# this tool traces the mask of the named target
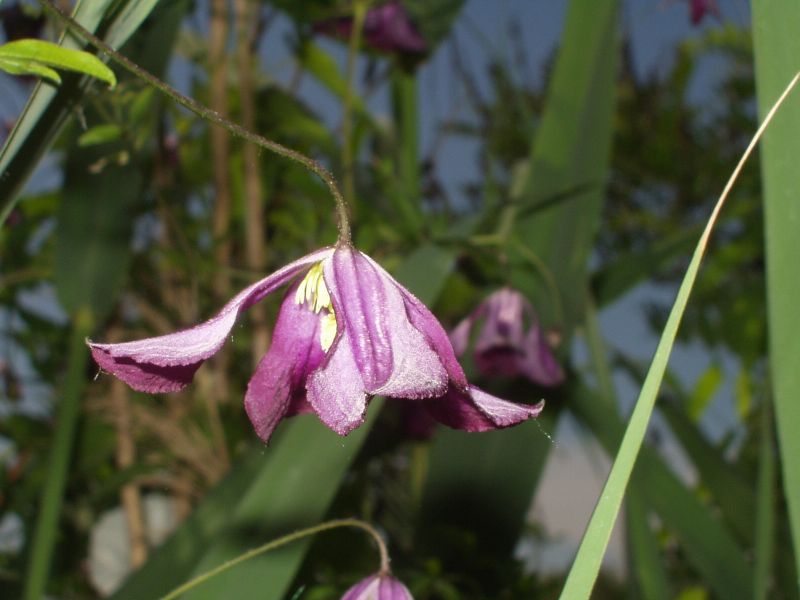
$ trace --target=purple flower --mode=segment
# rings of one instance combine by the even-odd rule
[[[328,427],[343,436],[363,423],[369,399],[375,395],[420,401],[435,419],[451,427],[471,431],[484,431],[513,425],[539,414],[544,404],[524,405],[504,401],[468,384],[445,331],[427,308],[369,257],[346,245],[318,250],[287,265],[237,294],[216,316],[196,326],[173,334],[120,344],[89,343],[94,358],[101,367],[129,384],[134,389],[150,393],[178,391],[187,385],[200,365],[220,349],[241,312],[296,277],[284,298],[273,333],[272,344],[250,380],[245,397],[245,407],[258,435],[266,442],[282,418],[313,410]]]
[[[412,596],[404,584],[390,575],[386,574],[375,574],[359,582],[352,587],[342,596],[341,600],[413,600]]]
[[[718,6],[716,0],[688,0],[690,5],[690,17],[693,25],[698,25],[704,18],[706,14],[710,14],[720,19],[721,14]]]
[[[405,52],[420,53],[425,52],[427,45],[412,23],[403,5],[397,0],[391,0],[381,5],[370,9],[366,13],[363,28],[363,37],[367,44],[377,50],[387,52]],[[349,38],[352,32],[353,18],[349,16],[326,20],[314,25],[315,31],[341,38]]]
[[[451,332],[450,337],[456,355],[461,356],[467,349],[472,327],[479,318],[484,318],[483,327],[476,341],[474,349],[476,365],[483,374],[489,376],[510,376],[523,375],[535,383],[545,386],[553,386],[563,381],[564,375],[539,327],[538,319],[532,306],[520,292],[506,287],[490,295],[466,318]],[[527,333],[525,329],[524,317],[526,313],[529,321]]]

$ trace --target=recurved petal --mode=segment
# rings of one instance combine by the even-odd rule
[[[450,381],[460,388],[467,389],[468,383],[454,352],[453,346],[447,334],[440,323],[425,305],[368,256],[361,255],[368,261],[381,271],[384,277],[389,280],[400,293],[405,307],[406,316],[415,329],[419,331],[436,354],[444,367],[449,377]]]
[[[215,316],[201,324],[172,334],[119,344],[104,344],[88,342],[93,356],[102,369],[115,375],[136,390],[152,393],[176,391],[187,385],[200,365],[220,349],[241,311],[247,308],[288,281],[308,266],[324,259],[333,252],[333,248],[324,248],[292,262],[240,292]]]
[[[428,409],[435,419],[452,428],[473,432],[479,432],[512,426],[528,419],[538,417],[545,404],[541,401],[535,405],[526,405],[510,402],[493,396],[474,386],[469,386],[468,392],[463,392],[451,387],[447,394],[441,398],[425,401]]]
[[[329,350],[327,358],[320,367],[309,375],[306,386],[308,400],[314,410],[324,424],[340,435],[345,435],[363,423],[367,405],[367,395],[359,368],[353,355],[347,330],[343,329]]]
[[[420,332],[409,322],[402,295],[395,281],[378,265],[362,254],[348,247],[337,249],[331,261],[325,263],[324,275],[340,325],[347,333],[353,356],[363,379],[365,389],[369,394],[414,399],[438,396],[444,393],[447,387],[448,376],[438,355]]]
[[[309,310],[307,306],[298,304],[293,300],[299,283],[295,283],[289,289],[283,301],[274,329],[270,348],[261,360],[249,382],[244,402],[246,411],[259,437],[266,443],[282,418],[302,412],[307,412],[307,404],[305,400],[305,384],[307,375],[319,366],[325,356],[320,341],[320,322],[322,315]]]
[[[507,288],[503,288],[489,296],[485,301],[486,311],[486,319],[474,347],[477,354],[499,346],[520,347],[523,342],[523,310],[527,302],[520,292]]]

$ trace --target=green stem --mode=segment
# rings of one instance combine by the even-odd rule
[[[58,519],[61,508],[80,411],[80,399],[85,383],[85,368],[88,351],[85,340],[92,330],[93,317],[89,309],[82,309],[75,316],[69,348],[66,378],[64,384],[64,392],[58,410],[58,418],[44,487],[32,544],[29,567],[25,585],[24,596],[25,600],[39,600],[43,597],[50,569],[53,551],[58,531]]]
[[[298,152],[250,131],[225,118],[191,98],[184,95],[137,65],[115,50],[58,9],[51,0],[39,0],[46,11],[55,16],[74,32],[135,76],[143,80],[201,118],[224,128],[232,134],[272,152],[301,164],[322,179],[329,189],[336,204],[340,244],[351,244],[351,234],[347,206],[330,171],[316,161]]]
[[[417,86],[414,74],[408,72],[395,62],[391,70],[390,81],[393,112],[397,130],[396,174],[399,187],[398,200],[398,209],[409,226],[409,230],[419,232],[421,223],[419,213],[420,192],[418,148],[418,131]]]
[[[347,86],[345,90],[343,102],[342,135],[342,163],[344,183],[345,198],[351,206],[355,206],[355,195],[354,152],[352,136],[353,131],[353,103],[354,97],[355,75],[359,48],[363,26],[367,10],[368,1],[359,0],[354,3],[353,26],[349,42],[346,72],[346,78]]]
[[[381,558],[380,575],[386,575],[390,574],[389,558],[385,543],[376,529],[366,522],[351,518],[328,521],[305,529],[294,532],[243,553],[236,557],[206,572],[176,588],[164,596],[160,600],[171,600],[178,597],[184,593],[223,572],[251,558],[308,536],[342,527],[353,527],[361,529],[372,536],[378,546]]]

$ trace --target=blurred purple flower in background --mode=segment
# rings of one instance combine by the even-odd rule
[[[704,19],[707,14],[720,18],[721,14],[718,6],[716,0],[688,0],[689,4],[690,14],[691,21],[693,25],[697,25]]]
[[[202,363],[220,350],[240,313],[305,271],[305,276],[291,285],[280,308],[270,347],[249,382],[244,405],[257,434],[266,442],[282,418],[313,410],[328,427],[343,436],[363,423],[369,399],[375,395],[419,401],[435,419],[451,427],[471,431],[484,431],[513,425],[539,415],[544,404],[531,405],[517,404],[494,397],[468,384],[445,331],[427,308],[369,257],[346,245],[318,250],[282,268],[239,293],[215,316],[203,323],[177,333],[120,344],[89,344],[97,364],[135,389],[150,393],[179,391],[189,383]]]
[[[375,574],[361,581],[353,586],[342,596],[341,600],[413,600],[412,596],[404,584],[390,575],[386,574]]]
[[[427,48],[427,44],[416,29],[410,19],[407,12],[399,0],[391,0],[381,5],[370,9],[366,13],[363,29],[363,38],[368,45],[377,50],[387,52],[398,52],[423,53]],[[352,15],[325,20],[314,25],[314,30],[319,33],[346,39],[351,35],[353,22]]]
[[[469,344],[471,330],[479,318],[484,320],[483,327],[475,342],[474,351],[476,365],[481,373],[487,376],[524,376],[539,385],[554,386],[563,381],[564,375],[551,350],[540,328],[537,316],[529,301],[518,291],[505,287],[488,296],[474,311],[451,331],[450,338],[457,356],[463,355]],[[529,322],[526,333],[524,321],[526,314]]]

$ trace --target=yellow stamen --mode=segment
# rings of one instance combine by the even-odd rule
[[[318,315],[324,308],[327,313],[321,316],[320,343],[323,351],[327,352],[335,338],[337,330],[337,323],[330,295],[324,281],[322,263],[318,263],[311,267],[306,275],[297,288],[295,296],[295,302],[300,305],[307,304],[309,309]]]

